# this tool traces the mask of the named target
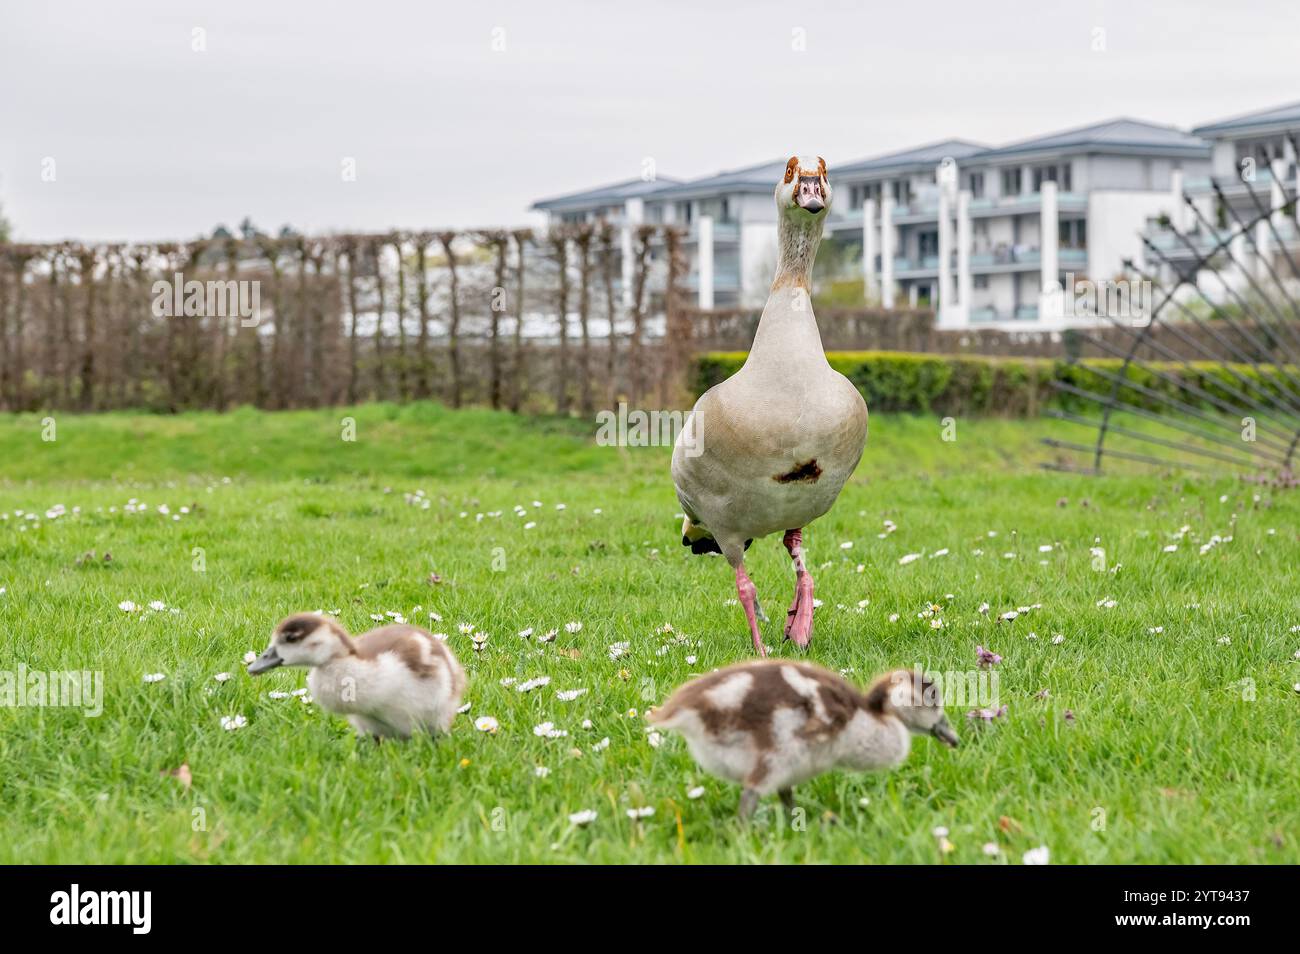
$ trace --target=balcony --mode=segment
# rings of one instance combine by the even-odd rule
[[[972,253],[971,258],[971,273],[987,274],[1037,270],[1041,268],[1041,248],[1021,246],[1000,248],[990,252]],[[937,254],[919,257],[895,256],[894,269],[897,278],[933,277],[938,274],[939,260]],[[1066,247],[1058,249],[1058,268],[1085,269],[1087,264],[1087,249]],[[952,274],[957,274],[957,257],[954,252],[952,263]]]
[[[713,282],[713,288],[715,292],[739,292],[741,288],[741,282],[738,274],[725,271],[715,271]],[[698,272],[691,272],[687,277],[684,283],[685,288],[692,292],[698,292],[699,286],[699,277]]]
[[[1226,196],[1248,196],[1247,184],[1241,180],[1239,171],[1235,170],[1227,175],[1214,176]],[[1265,195],[1270,191],[1273,181],[1272,170],[1265,164],[1256,164],[1254,178],[1248,185],[1258,195]],[[1186,178],[1183,191],[1192,196],[1213,195],[1211,177]],[[1281,185],[1285,188],[1295,188],[1296,168],[1276,160],[1275,165],[1283,173]]]
[[[1042,260],[1041,249],[1036,246],[1010,246],[997,249],[991,252],[972,253],[971,258],[971,267],[973,272],[982,273],[991,273],[1033,270],[1041,268]],[[1058,267],[1085,268],[1087,263],[1087,250],[1083,248],[1063,247],[1058,249],[1057,257]]]
[[[969,320],[972,325],[982,325],[1013,321],[1020,321],[1024,322],[1037,321],[1039,317],[1039,309],[1037,305],[1023,305],[1015,307],[1011,312],[1000,312],[992,306],[987,306],[970,310]]]
[[[735,220],[724,220],[714,219],[713,224],[713,238],[715,245],[719,243],[735,243],[740,241],[740,223]],[[687,242],[698,242],[699,234],[699,224],[698,220],[691,224],[687,237]]]
[[[1041,210],[1041,194],[1034,193],[1000,198],[985,197],[970,200],[970,214],[972,218],[989,218],[1022,214],[1039,214]],[[934,223],[938,220],[938,199],[928,197],[894,205],[893,224],[900,226]],[[832,215],[826,227],[833,231],[861,230],[863,208],[855,207]],[[1058,213],[1087,213],[1089,199],[1085,194],[1062,192],[1057,197]],[[951,212],[956,216],[955,203]]]
[[[1031,193],[1005,197],[983,197],[971,200],[970,209],[972,218],[982,218],[1016,214],[1033,214],[1041,211],[1041,193]],[[1086,212],[1088,205],[1087,195],[1070,192],[1058,192],[1057,198],[1058,212]]]
[[[900,279],[924,277],[931,277],[938,274],[939,259],[937,255],[918,257],[896,256],[894,260],[894,267],[895,277]]]
[[[1206,255],[1218,248],[1226,249],[1236,234],[1236,228],[1230,229],[1199,230],[1187,233],[1181,238],[1171,231],[1161,230],[1148,233],[1146,237],[1149,242],[1169,259],[1190,260],[1193,254],[1188,247],[1189,242],[1198,257]],[[1286,248],[1293,250],[1300,246],[1300,230],[1292,220],[1285,219],[1274,224],[1278,237]],[[1240,240],[1245,246],[1248,253],[1253,252],[1254,248],[1249,237],[1243,235]],[[1266,230],[1267,240],[1270,244],[1275,244],[1272,230]]]

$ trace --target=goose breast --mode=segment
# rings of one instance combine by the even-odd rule
[[[689,426],[674,451],[673,476],[682,505],[714,534],[733,532],[755,537],[804,526],[828,511],[860,460],[867,436],[867,408],[859,392],[846,378],[826,365],[815,373],[784,379],[746,365],[735,375],[709,390],[697,403]]]

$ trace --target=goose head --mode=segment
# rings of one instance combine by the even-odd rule
[[[899,719],[908,730],[915,734],[931,735],[950,747],[956,748],[959,743],[958,737],[948,721],[944,712],[939,687],[920,672],[909,670],[897,670],[884,676],[876,683],[884,688],[884,710]]]
[[[776,186],[775,197],[778,209],[783,216],[806,223],[823,220],[830,208],[832,193],[824,160],[820,157],[792,156],[787,163],[782,181]]]
[[[274,628],[269,646],[263,654],[249,666],[247,671],[254,675],[282,666],[313,668],[354,653],[354,649],[347,633],[337,622],[327,617],[310,613],[302,613],[285,618]]]

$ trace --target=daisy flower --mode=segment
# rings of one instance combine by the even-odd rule
[[[1047,865],[1050,861],[1050,853],[1048,847],[1044,845],[1029,850],[1024,853],[1023,862],[1026,865]]]

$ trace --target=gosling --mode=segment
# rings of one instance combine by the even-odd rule
[[[449,648],[425,629],[403,623],[379,627],[353,639],[337,621],[321,615],[306,613],[287,617],[274,628],[268,649],[246,670],[253,676],[281,666],[308,668],[307,684],[314,700],[326,711],[344,715],[359,735],[376,738],[408,738],[416,731],[446,734],[457,712],[466,684],[465,672]]]
[[[777,791],[787,812],[794,809],[792,787],[836,767],[862,771],[888,768],[900,764],[909,754],[911,733],[928,734],[954,748],[960,742],[946,718],[935,685],[918,672],[898,669],[880,676],[865,693],[829,670],[803,662],[753,661],[729,666],[691,681],[678,688],[663,705],[647,714],[651,724],[683,734],[692,757],[704,772],[743,785],[738,814],[743,821],[751,816],[760,798]]]

